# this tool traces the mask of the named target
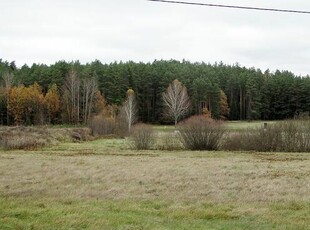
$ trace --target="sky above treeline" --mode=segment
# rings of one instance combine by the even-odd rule
[[[15,61],[17,65],[38,63],[51,64],[61,60],[71,61],[78,60],[83,64],[97,59],[104,63],[119,61],[151,62],[156,59],[173,59],[212,63],[222,61],[226,64],[238,63],[242,66],[259,68],[263,70],[289,70],[298,75],[310,75],[310,14],[296,14],[226,9],[218,8],[159,3],[144,0],[17,0],[0,0],[1,6],[0,21],[0,58],[9,61]],[[187,0],[191,2],[237,5],[310,11],[310,0],[235,0]]]

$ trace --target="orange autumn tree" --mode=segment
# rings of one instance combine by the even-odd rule
[[[23,120],[24,111],[25,107],[25,102],[27,97],[26,95],[26,91],[24,86],[19,86],[17,87],[13,87],[9,90],[8,97],[8,103],[7,108],[9,113],[13,116],[15,125],[19,125],[22,124]]]
[[[228,118],[227,117],[229,114],[229,109],[227,99],[227,97],[223,90],[221,90],[220,93],[220,103],[219,101],[220,107],[220,118],[224,120]]]
[[[106,105],[106,101],[104,97],[101,93],[100,90],[97,90],[95,94],[94,106],[93,110],[93,114],[106,113],[107,108]]]
[[[41,86],[37,83],[34,83],[34,84],[30,86],[25,88],[26,93],[25,108],[25,114],[26,124],[41,124],[41,126],[44,122],[44,95],[43,95]]]
[[[49,121],[49,123],[53,123],[56,119],[57,113],[59,112],[60,108],[60,99],[58,89],[56,84],[53,84],[49,89],[44,99],[45,107],[46,107]]]
[[[23,86],[13,87],[10,90],[8,96],[8,106],[7,106],[9,113],[13,116],[15,125],[20,125],[24,123],[29,124],[42,124],[44,120],[43,113],[44,101],[44,97],[40,86],[36,82],[34,84],[28,87]]]

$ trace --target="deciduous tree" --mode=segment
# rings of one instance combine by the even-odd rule
[[[220,107],[220,118],[223,119],[227,119],[227,117],[229,114],[229,109],[227,99],[227,97],[223,90],[221,90],[220,93],[220,103],[219,101]]]
[[[66,121],[72,124],[76,124],[79,123],[80,119],[80,80],[77,75],[77,71],[73,69],[72,69],[67,76],[64,83],[62,91],[63,97],[63,118],[66,123]]]
[[[44,99],[45,105],[46,106],[49,119],[49,122],[54,122],[56,118],[56,116],[60,109],[60,99],[58,89],[56,84],[53,84],[49,89]]]
[[[13,116],[15,125],[19,125],[22,124],[23,118],[24,108],[26,97],[26,93],[25,88],[24,86],[20,86],[18,87],[12,87],[9,92],[8,97],[8,112]]]
[[[134,91],[131,89],[130,88],[127,92],[127,96],[126,100],[123,105],[122,110],[123,110],[125,114],[125,118],[127,123],[128,128],[128,132],[132,131],[131,130],[132,125],[137,121],[137,115],[138,113],[136,100]]]
[[[175,126],[176,126],[179,119],[182,116],[187,112],[190,106],[189,95],[188,97],[187,89],[181,82],[176,79],[169,85],[169,86],[166,91],[166,92],[163,93],[163,100],[166,107],[167,107],[167,111],[166,115],[173,118]]]

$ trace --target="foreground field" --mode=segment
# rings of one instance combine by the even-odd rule
[[[306,153],[262,153],[216,152],[162,151],[134,151],[129,149],[125,139],[110,139],[79,143],[66,143],[36,151],[0,151],[0,229],[310,229],[310,155]]]

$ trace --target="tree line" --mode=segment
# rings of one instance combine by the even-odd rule
[[[213,64],[201,62],[192,63],[187,61],[165,60],[156,60],[150,63],[122,62],[116,62],[108,64],[104,64],[97,60],[93,62],[85,64],[74,62],[59,61],[51,65],[39,64],[27,65],[17,68],[14,62],[0,61],[0,71],[1,83],[0,98],[0,124],[13,124],[15,119],[12,106],[8,106],[7,93],[23,86],[25,93],[29,87],[36,88],[42,95],[40,100],[45,106],[36,106],[44,110],[38,113],[29,105],[26,110],[22,111],[23,117],[22,123],[32,123],[36,120],[40,120],[37,116],[48,117],[49,121],[56,123],[86,123],[92,114],[103,104],[113,107],[121,106],[125,101],[128,89],[133,89],[137,101],[138,117],[140,121],[148,123],[168,123],[172,121],[165,116],[165,104],[163,98],[163,94],[171,82],[178,79],[187,89],[190,100],[189,112],[185,116],[208,113],[215,119],[225,118],[231,120],[254,120],[258,119],[269,120],[292,118],[296,115],[310,111],[310,76],[297,76],[288,71],[263,71],[259,69],[242,67],[238,64],[226,65],[222,62]],[[59,112],[52,113],[45,97],[53,90],[57,91],[60,97]],[[17,96],[22,92],[15,92]],[[31,105],[36,103],[27,103]]]

